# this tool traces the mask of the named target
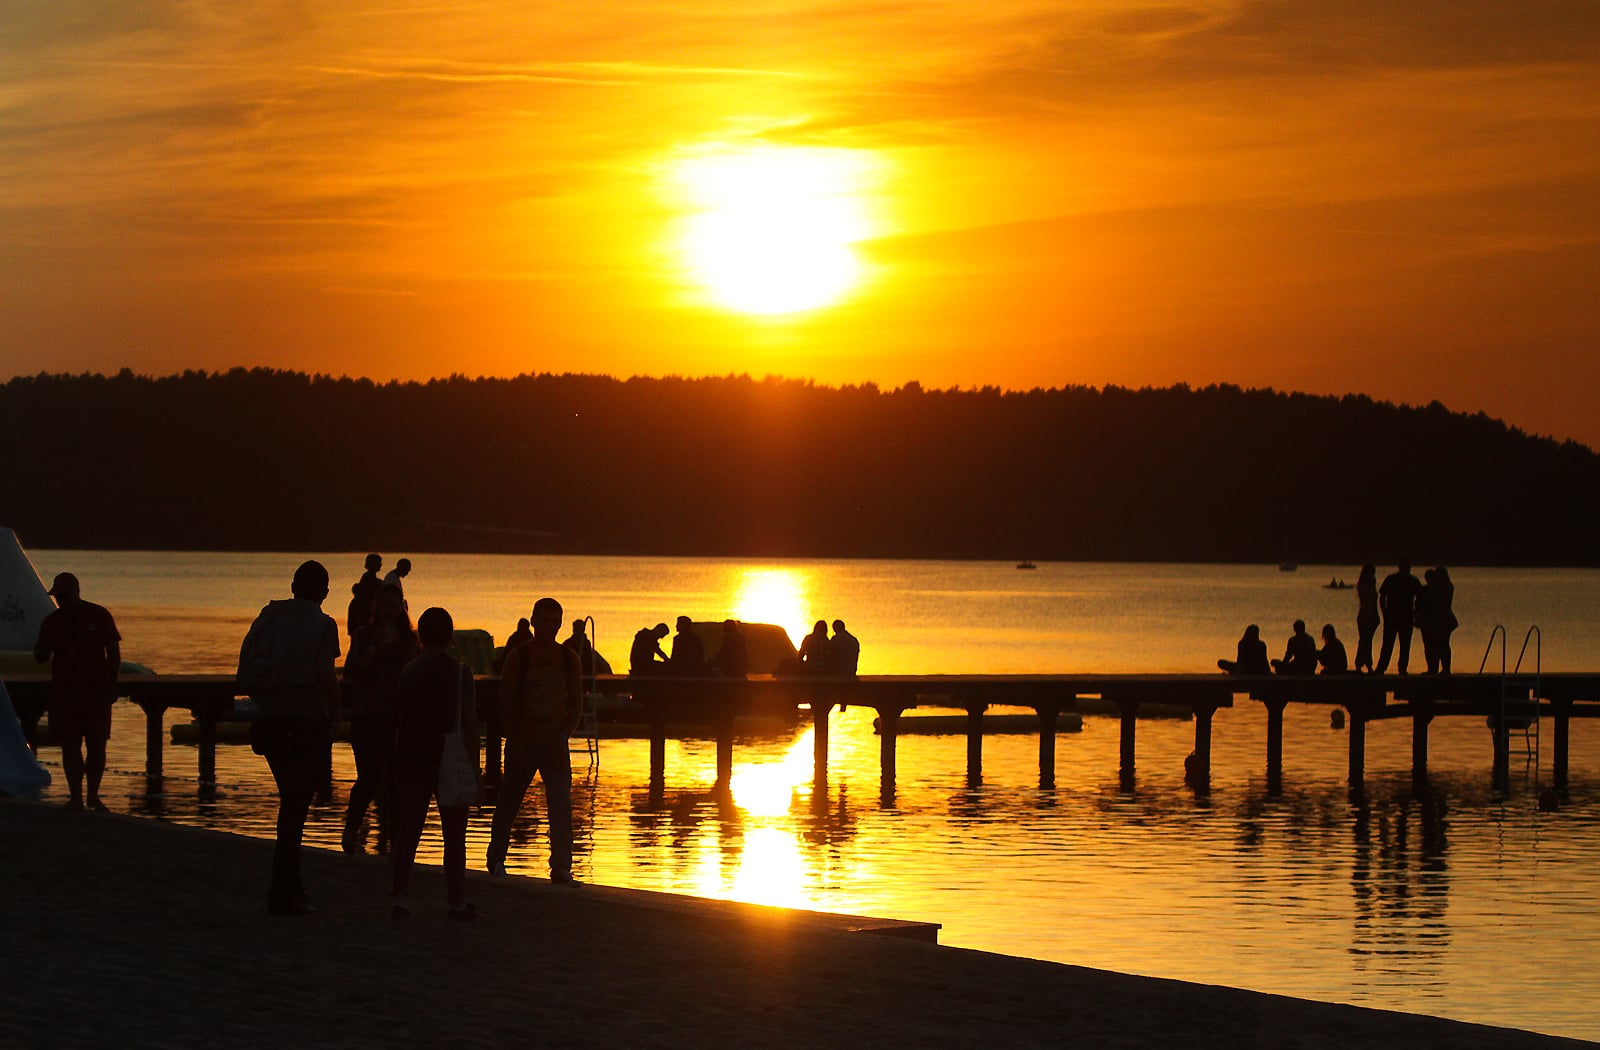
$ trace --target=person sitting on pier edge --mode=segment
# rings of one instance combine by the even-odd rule
[[[353,637],[359,628],[370,622],[373,608],[382,581],[377,574],[382,565],[382,557],[374,552],[366,556],[363,574],[352,587],[352,598],[347,607],[347,634]]]
[[[836,619],[832,622],[833,634],[829,641],[831,673],[836,676],[853,678],[857,676],[860,651],[860,644],[858,639],[847,631],[844,621]]]
[[[708,663],[708,667],[724,677],[742,679],[748,677],[749,667],[748,647],[738,621],[731,619],[724,620],[721,644],[717,653]]]
[[[453,620],[445,609],[434,607],[423,612],[418,621],[418,633],[423,652],[405,667],[398,685],[394,757],[396,828],[392,856],[392,919],[410,918],[409,889],[411,871],[431,800],[437,795],[443,843],[443,860],[450,919],[475,920],[477,911],[465,898],[466,834],[470,810],[476,799],[480,740],[472,670],[448,653],[453,639]],[[441,776],[441,765],[457,756],[445,754],[445,748],[458,746],[463,750],[455,767],[461,770],[460,786]]]
[[[420,653],[420,645],[399,591],[389,585],[381,585],[369,622],[356,630],[344,668],[344,682],[351,687],[350,745],[356,768],[356,779],[350,788],[341,843],[346,852],[361,852],[364,836],[362,827],[369,804],[376,803],[378,834],[377,852],[386,851],[394,832],[393,761],[398,689],[403,669]]]
[[[1337,638],[1334,625],[1328,622],[1321,630],[1323,645],[1317,654],[1317,661],[1320,665],[1322,674],[1345,674],[1349,670],[1346,650],[1341,640]]]
[[[630,651],[630,674],[643,675],[661,674],[666,670],[668,663],[667,654],[661,649],[660,642],[670,633],[666,623],[659,623],[652,628],[642,628],[635,634]]]
[[[1410,571],[1410,562],[1401,559],[1397,566],[1397,571],[1386,577],[1378,591],[1383,626],[1382,647],[1375,673],[1386,673],[1397,639],[1399,644],[1398,674],[1406,674],[1415,619],[1416,602],[1422,585]]]
[[[817,620],[812,631],[803,640],[799,650],[801,673],[809,675],[826,675],[831,673],[830,662],[831,657],[827,623],[823,620]]]
[[[550,879],[554,883],[573,884],[572,861],[571,769],[568,740],[581,715],[583,696],[581,665],[577,654],[556,640],[563,618],[562,606],[548,596],[535,603],[532,618],[533,640],[508,654],[498,706],[499,720],[505,739],[504,773],[496,803],[486,861],[491,874],[504,874],[512,827],[525,794],[536,774],[543,778],[550,840]]]
[[[561,643],[578,654],[583,675],[591,678],[599,672],[598,664],[600,660],[591,640],[586,632],[586,622],[580,619],[571,621],[571,635]]]
[[[1249,624],[1237,644],[1236,660],[1221,659],[1217,661],[1218,667],[1226,673],[1240,675],[1265,675],[1271,672],[1265,643],[1260,637],[1259,625]]]
[[[258,710],[250,731],[252,750],[266,759],[278,790],[279,802],[268,906],[269,914],[297,916],[314,912],[301,880],[301,844],[309,808],[320,781],[329,767],[331,752],[331,725],[339,710],[340,688],[334,665],[340,653],[338,624],[320,608],[328,593],[329,576],[325,567],[313,560],[302,563],[294,572],[290,599],[270,601],[255,618],[241,646],[237,676],[239,688],[253,699]]]
[[[677,633],[674,637],[671,654],[668,663],[670,673],[680,676],[701,677],[707,673],[704,642],[695,631],[692,620],[687,616],[681,615],[675,620]]]
[[[1306,632],[1304,620],[1296,620],[1293,624],[1293,633],[1287,644],[1285,658],[1271,662],[1272,669],[1281,675],[1311,675],[1316,673],[1318,660],[1318,651],[1315,639]]]
[[[70,795],[66,807],[79,810],[85,805],[84,788],[87,779],[87,806],[94,811],[107,811],[98,793],[106,766],[107,743],[111,732],[111,709],[116,698],[120,663],[120,637],[111,614],[103,606],[80,599],[80,582],[72,572],[58,573],[47,593],[55,598],[59,607],[42,620],[33,652],[35,661],[51,663],[48,709],[51,732],[59,744]]]
[[[1355,586],[1358,605],[1356,623],[1358,631],[1358,643],[1354,667],[1356,671],[1372,672],[1374,667],[1372,641],[1380,622],[1378,591],[1374,565],[1369,563],[1362,566]]]

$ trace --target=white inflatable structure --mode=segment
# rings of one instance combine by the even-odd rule
[[[37,673],[45,669],[33,659],[32,652],[42,620],[57,608],[11,528],[0,527],[0,674],[22,671]],[[50,775],[37,761],[28,746],[4,683],[0,680],[0,792],[13,795],[34,795],[50,783]]]

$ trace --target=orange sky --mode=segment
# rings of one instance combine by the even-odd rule
[[[133,368],[150,373],[260,365],[382,378],[551,371],[808,376],[825,383],[1034,386],[1223,382],[1444,404],[1599,447],[1600,307],[1600,6],[1589,0],[1376,0],[831,3],[767,0],[618,3],[10,0],[0,21],[0,374]],[[806,238],[825,238],[815,267],[847,254],[854,276],[813,309],[759,316],[728,307],[681,246],[702,218],[751,242],[711,241],[714,269],[805,291]],[[696,166],[762,156],[765,188],[712,183]],[[849,173],[816,203],[828,164]],[[834,204],[860,221],[835,236]]]

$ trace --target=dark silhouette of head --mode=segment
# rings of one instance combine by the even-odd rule
[[[382,559],[380,555],[375,553],[370,553],[365,557],[364,566],[367,571],[376,572],[382,567]]]
[[[1295,634],[1300,634],[1305,632],[1305,624],[1303,620],[1298,619],[1293,622],[1293,630]]]
[[[417,629],[420,642],[423,646],[436,649],[447,648],[453,639],[453,621],[448,611],[439,607],[430,607],[421,614],[418,621]]]
[[[1336,637],[1336,631],[1332,622],[1324,625],[1321,631],[1321,635],[1325,642],[1332,642]]]
[[[655,637],[660,638],[664,638],[671,632],[665,623],[659,623],[651,630]]]
[[[823,620],[819,620],[815,622],[812,633],[819,635],[826,635],[827,631],[827,623]]]
[[[842,633],[846,630],[846,625],[841,619],[837,619],[832,622],[832,627],[835,634]]]
[[[692,619],[685,615],[679,615],[675,622],[677,630],[681,633],[692,631],[693,627]]]
[[[554,639],[564,619],[563,608],[555,598],[543,597],[536,601],[531,611],[530,624],[536,637]]]
[[[1362,566],[1358,579],[1375,579],[1376,571],[1375,565],[1370,563]]]
[[[515,629],[520,632],[530,630],[530,622],[528,618],[519,618]]]
[[[329,575],[325,567],[317,560],[308,560],[300,565],[295,571],[291,585],[291,593],[295,598],[314,601],[320,604],[327,596],[329,585]]]
[[[408,575],[411,569],[411,561],[407,558],[400,558],[396,564],[395,570],[399,576],[404,577]]]
[[[583,636],[586,632],[586,622],[581,619],[572,621],[571,625],[572,631],[574,636]]]
[[[47,593],[57,599],[57,605],[66,606],[80,600],[80,584],[78,579],[73,573],[63,572],[56,575]]]
[[[371,622],[375,624],[392,624],[409,632],[412,628],[406,604],[401,590],[392,584],[383,584],[375,595],[372,607]]]
[[[1254,641],[1259,639],[1260,629],[1258,625],[1254,624],[1249,624],[1244,631],[1244,638]]]

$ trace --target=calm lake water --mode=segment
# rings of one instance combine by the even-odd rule
[[[1131,791],[1119,784],[1117,721],[1088,716],[1083,732],[1057,738],[1057,786],[1039,789],[1035,735],[988,736],[981,786],[966,783],[964,737],[903,736],[893,796],[881,793],[870,709],[834,716],[827,788],[813,789],[810,730],[739,741],[731,792],[716,793],[713,741],[669,741],[665,800],[651,804],[646,741],[604,741],[598,770],[577,769],[577,873],[587,881],[850,913],[942,922],[941,943],[1082,965],[1600,1039],[1589,973],[1600,928],[1600,726],[1573,722],[1570,796],[1558,812],[1539,813],[1534,800],[1549,778],[1549,732],[1542,762],[1514,757],[1510,795],[1490,790],[1490,736],[1480,719],[1438,719],[1431,728],[1430,784],[1420,793],[1410,779],[1410,723],[1394,719],[1368,728],[1366,790],[1354,799],[1346,785],[1347,739],[1321,707],[1289,708],[1281,793],[1265,784],[1265,710],[1245,700],[1216,714],[1210,794],[1198,796],[1182,779],[1193,724],[1158,720],[1140,723],[1137,779]],[[842,618],[863,642],[862,673],[1205,672],[1254,621],[1277,656],[1294,618],[1335,623],[1354,651],[1354,592],[1323,589],[1331,575],[1354,581],[1356,567],[1046,564],[1027,572],[1002,563],[565,558],[416,555],[406,589],[413,613],[434,604],[502,639],[541,594],[559,598],[569,617],[594,616],[599,649],[621,665],[635,629],[680,615],[781,623],[797,641],[817,618]],[[245,628],[265,600],[284,596],[299,555],[32,551],[40,573],[78,572],[87,598],[112,608],[124,636],[124,656],[165,672],[231,672]],[[1495,623],[1508,627],[1512,663],[1529,625],[1540,626],[1544,671],[1600,670],[1600,571],[1451,568],[1457,588],[1456,672],[1476,671]],[[219,749],[220,798],[201,800],[193,748],[168,745],[166,795],[143,798],[142,715],[119,704],[113,746],[112,808],[271,837],[274,801],[265,765],[242,746]],[[345,746],[336,747],[337,802],[314,812],[308,840],[335,848],[352,764]],[[542,876],[546,861],[537,790],[509,866]],[[339,620],[361,554],[321,554],[336,579],[328,608]],[[487,813],[474,817],[469,862],[481,867]],[[430,828],[423,853],[437,862],[438,832]]]

